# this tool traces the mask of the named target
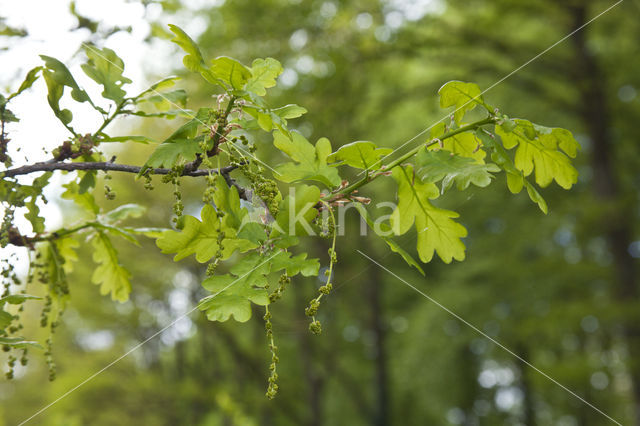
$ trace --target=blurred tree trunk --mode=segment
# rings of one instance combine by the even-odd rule
[[[324,380],[314,360],[314,353],[318,353],[314,348],[315,344],[313,335],[307,330],[303,330],[300,337],[300,356],[306,380],[308,411],[308,420],[305,424],[312,426],[318,426],[322,425],[322,391],[324,384]],[[306,306],[310,297],[307,297],[304,287],[297,285],[293,287],[295,295],[295,306],[299,307]],[[298,309],[300,321],[309,321],[309,319],[304,313],[303,309]]]
[[[456,362],[455,363],[458,367],[458,372],[461,382],[466,384],[461,391],[460,398],[457,404],[465,413],[464,426],[475,426],[479,423],[474,411],[474,405],[480,394],[477,379],[481,370],[480,361],[480,357],[471,350],[470,345],[465,345],[458,350],[455,355]]]
[[[372,425],[383,426],[389,424],[390,415],[389,410],[389,389],[387,361],[385,343],[386,339],[384,327],[382,302],[382,287],[379,279],[380,275],[377,270],[370,267],[368,281],[368,296],[371,313],[370,322],[370,327],[374,336],[375,364],[375,402],[372,419]]]
[[[528,426],[536,426],[536,420],[532,386],[530,381],[529,372],[529,366],[521,360],[518,364],[520,372],[520,386],[523,393],[523,412],[524,424]],[[520,342],[516,347],[517,352],[524,360],[529,361],[529,351],[525,343]]]
[[[591,161],[594,173],[593,180],[593,188],[596,196],[603,203],[604,209],[601,225],[604,231],[613,259],[615,274],[614,296],[624,306],[635,304],[639,298],[634,261],[628,251],[632,230],[629,224],[633,214],[621,193],[614,166],[614,145],[610,131],[611,125],[609,108],[606,101],[607,87],[605,76],[601,71],[594,55],[589,49],[586,30],[580,30],[571,39],[575,50],[576,58],[574,69],[576,76],[575,82],[582,97],[579,112],[583,120],[593,146]],[[635,424],[640,426],[640,349],[640,325],[634,323],[633,319],[623,316],[621,320],[624,335],[627,341],[630,361],[629,368],[632,377],[635,408]],[[589,18],[586,3],[568,6],[573,18],[573,29],[583,26]]]

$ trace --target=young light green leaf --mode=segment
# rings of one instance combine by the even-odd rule
[[[579,145],[568,131],[561,129],[550,129],[535,125],[527,120],[515,119],[517,127],[508,133],[501,125],[496,126],[496,134],[501,137],[505,148],[510,149],[517,147],[514,164],[516,168],[524,173],[524,176],[528,176],[535,170],[535,182],[542,187],[547,187],[554,179],[563,189],[568,189],[577,182],[577,171],[572,165],[568,156],[575,156]]]
[[[465,246],[460,239],[467,235],[466,229],[451,219],[459,217],[458,213],[438,208],[432,205],[428,200],[438,197],[439,193],[436,186],[432,183],[415,182],[412,165],[403,167],[397,167],[393,169],[392,175],[398,184],[398,204],[390,218],[392,229],[396,235],[404,234],[415,224],[418,235],[417,248],[421,261],[427,263],[433,258],[434,251],[446,263],[450,263],[452,259],[461,260],[465,259]]]
[[[160,144],[152,154],[147,161],[144,168],[172,167],[178,164],[182,164],[196,160],[196,155],[201,151],[197,141],[186,139],[179,139],[169,142]]]
[[[289,183],[304,180],[311,180],[321,182],[329,188],[333,188],[341,183],[341,179],[336,169],[327,165],[327,158],[331,153],[331,145],[329,139],[323,138],[318,140],[315,147],[299,132],[291,132],[291,139],[278,130],[274,134],[274,145],[295,161],[296,163],[291,162],[280,165],[275,169],[278,173],[277,179]]]
[[[178,261],[194,254],[196,255],[196,260],[201,263],[206,262],[214,256],[218,250],[219,246],[218,238],[220,231],[221,223],[214,208],[208,204],[203,207],[201,214],[202,222],[192,216],[184,216],[184,227],[179,231],[170,230],[163,233],[156,243],[163,253],[177,253],[174,257],[174,261]]]
[[[506,172],[507,178],[507,185],[511,193],[519,193],[526,184],[528,194],[531,200],[537,204],[543,213],[547,214],[548,209],[546,202],[533,185],[528,182],[521,171],[517,169],[503,146],[495,140],[493,136],[482,130],[478,130],[475,135],[483,141],[484,146],[492,149],[491,158],[500,168]]]
[[[257,111],[257,122],[261,129],[268,132],[272,130],[273,128],[273,121],[272,117],[270,113],[265,113],[261,111]]]
[[[14,316],[8,312],[4,311],[5,310],[0,309],[0,330],[4,330],[5,329],[10,325],[14,318]]]
[[[120,237],[137,246],[141,246],[140,245],[136,237],[136,236],[129,232],[124,228],[119,227],[115,225],[111,225],[107,223],[97,223],[94,228],[108,233],[114,236]]]
[[[64,261],[62,267],[65,273],[66,274],[70,274],[73,270],[73,263],[78,261],[78,256],[76,250],[80,245],[76,240],[70,237],[66,237],[64,238],[60,238],[55,240],[56,249],[60,256]]]
[[[281,118],[287,120],[285,119],[290,119],[297,118],[301,116],[307,112],[306,108],[293,104],[289,104],[282,107],[277,108],[270,110],[275,114]]]
[[[55,116],[66,126],[73,120],[73,116],[70,110],[66,109],[60,109],[59,103],[64,91],[64,86],[55,81],[52,73],[46,70],[42,72],[48,89],[47,100]]]
[[[165,167],[170,168],[177,164],[189,162],[195,160],[196,156],[201,150],[198,142],[195,138],[197,134],[198,128],[204,118],[200,118],[205,112],[206,108],[201,108],[197,116],[181,126],[170,136],[158,146],[141,169],[137,176],[142,175],[147,168]]]
[[[481,90],[476,84],[457,81],[450,81],[442,86],[437,93],[440,95],[440,108],[455,107],[454,118],[455,122],[459,125],[467,112],[473,109],[478,105],[484,104],[481,94]]]
[[[208,277],[201,285],[213,294],[201,300],[199,304],[199,309],[205,312],[210,321],[227,321],[232,315],[237,322],[245,322],[251,318],[251,302],[264,307],[269,303],[267,290],[263,288],[268,284],[266,276],[270,270],[270,260],[255,251],[243,258],[231,268],[231,274]]]
[[[82,194],[96,187],[97,178],[97,170],[88,170],[90,171],[77,172],[80,179],[78,183],[79,193]]]
[[[219,248],[219,234],[223,228],[223,224],[213,206],[206,204],[201,211],[201,221],[192,216],[185,216],[183,229],[179,231],[169,230],[163,233],[161,237],[157,239],[156,243],[163,253],[176,253],[173,260],[178,261],[194,254],[198,262],[203,263],[215,256]],[[231,228],[224,228],[225,236],[223,243],[222,260],[230,257],[235,250],[244,251],[258,246],[247,240],[235,238],[235,231]]]
[[[213,198],[216,208],[225,213],[225,214],[222,220],[225,228],[229,228],[237,230],[240,228],[244,218],[248,213],[247,208],[241,208],[239,195],[236,187],[234,186],[229,187],[222,175],[219,174],[215,176],[216,189]]]
[[[315,207],[320,199],[320,189],[316,186],[299,185],[291,190],[295,191],[289,195],[281,202],[279,211],[276,217],[276,221],[273,225],[273,231],[270,237],[275,237],[281,235],[292,236],[299,235],[308,235],[312,234],[311,223],[318,213]]]
[[[41,71],[44,67],[38,66],[29,71],[17,91],[8,96],[4,103],[8,103],[12,99],[19,95],[23,92],[31,87],[35,82],[38,78]]]
[[[187,97],[187,92],[183,89],[178,89],[173,91],[172,91],[154,95],[145,98],[138,101],[138,103],[146,102],[151,103],[160,111],[168,111],[174,108],[186,107]]]
[[[104,214],[104,221],[108,224],[116,224],[123,220],[130,218],[138,218],[144,215],[146,211],[146,207],[136,204],[131,203],[122,205]]]
[[[64,64],[55,58],[43,55],[39,57],[45,61],[45,69],[42,75],[49,76],[49,80],[56,83],[59,86],[67,86],[72,89],[71,94],[72,98],[78,102],[91,102],[89,97],[85,91],[80,88],[70,72]]]
[[[212,66],[208,69],[215,78],[220,80],[235,89],[241,89],[252,75],[250,70],[238,61],[232,58],[224,56],[220,56],[211,61]]]
[[[443,149],[460,156],[474,159],[478,164],[483,164],[486,153],[481,148],[482,144],[481,140],[477,138],[475,134],[470,132],[465,132],[450,137],[439,143],[432,144],[427,148],[430,150],[438,150]],[[431,139],[438,139],[445,131],[445,125],[441,123],[433,127],[431,134]]]
[[[32,196],[30,200],[25,205],[28,210],[23,216],[31,223],[33,231],[38,234],[44,232],[45,228],[45,219],[40,216],[40,210],[36,202],[37,198]]]
[[[237,235],[238,239],[244,239],[248,240],[257,245],[260,245],[267,240],[268,237],[262,225],[256,222],[248,222],[242,226]]]
[[[390,226],[385,223],[374,223],[370,217],[364,205],[355,202],[354,205],[362,217],[368,225],[377,235],[381,237],[392,251],[400,255],[407,264],[415,268],[424,276],[425,274],[422,268],[418,262],[394,240],[388,236],[392,233]]]
[[[442,180],[441,192],[443,193],[452,186],[454,181],[459,191],[465,190],[471,184],[481,187],[485,187],[489,185],[493,176],[491,172],[499,172],[500,168],[494,164],[479,164],[474,160],[470,158],[464,157],[445,151],[429,151],[423,148],[416,154],[416,166],[419,167],[416,172],[422,181],[434,183]]]
[[[0,345],[4,345],[9,346],[16,349],[23,349],[31,347],[42,349],[42,346],[38,342],[32,341],[28,341],[23,337],[0,337]],[[3,328],[2,316],[0,316],[0,329]],[[5,312],[0,310],[0,314],[8,314]]]
[[[24,303],[27,300],[38,300],[42,299],[42,297],[24,294],[11,294],[0,298],[0,306],[2,306],[6,303],[13,304],[15,305]]]
[[[200,108],[195,116],[180,127],[158,146],[138,173],[138,177],[143,175],[146,170],[152,167],[164,167],[171,168],[177,164],[184,163],[195,160],[197,154],[201,152],[199,142],[203,136],[195,137],[198,133],[198,126],[206,120],[210,110],[209,108]]]
[[[523,183],[527,190],[530,199],[538,205],[540,209],[543,213],[547,214],[548,208],[545,200],[533,185],[527,180],[523,176]]]
[[[180,77],[174,76],[170,76],[159,81],[153,84],[147,89],[136,96],[135,95],[134,101],[138,100],[149,94],[155,94],[163,91],[174,86],[176,82],[180,80]]]
[[[100,292],[103,296],[110,293],[112,300],[123,302],[127,300],[131,291],[130,274],[119,262],[116,249],[113,246],[108,236],[103,231],[97,231],[91,240],[94,251],[93,254],[93,260],[98,264],[92,276],[92,280],[94,284],[100,285]]]
[[[99,213],[99,208],[95,201],[95,199],[91,193],[85,191],[81,193],[80,187],[78,183],[73,181],[66,184],[62,185],[66,190],[61,196],[65,199],[72,200],[89,218],[93,218]]]
[[[58,250],[58,245],[49,241],[42,244],[38,247],[38,251],[40,258],[38,268],[42,268],[48,277],[49,283],[49,295],[53,297],[60,306],[63,306],[69,298],[68,285],[66,274],[66,270],[64,267],[65,260],[62,255]]]
[[[291,277],[301,273],[304,276],[317,276],[320,265],[318,259],[306,259],[307,255],[305,252],[292,257],[291,252],[281,251],[270,261],[272,271],[286,270],[287,275]]]
[[[103,134],[100,142],[104,142],[107,143],[112,142],[119,143],[130,142],[128,141],[145,144],[152,143],[156,144],[160,142],[146,136],[131,135],[125,136],[118,136],[114,137]]]
[[[330,162],[343,162],[348,165],[355,168],[377,170],[381,167],[381,163],[380,159],[390,154],[393,150],[388,148],[378,148],[375,143],[367,141],[357,141],[342,146],[335,152],[326,159]]]
[[[187,54],[183,59],[183,63],[188,70],[202,73],[202,71],[206,70],[204,59],[197,45],[182,29],[175,25],[169,23],[169,29],[176,35],[171,41],[180,46]]]
[[[85,53],[89,59],[88,63],[81,66],[86,75],[105,88],[102,93],[103,98],[112,100],[117,103],[121,103],[127,93],[122,89],[122,85],[133,82],[128,78],[123,76],[124,68],[124,62],[114,51],[108,48],[99,49],[93,46],[87,46]]]
[[[165,228],[149,227],[138,227],[134,228],[132,227],[123,227],[125,228],[120,228],[130,234],[138,235],[142,235],[149,238],[157,239],[161,237],[164,232],[169,230]]]
[[[283,67],[278,60],[271,58],[264,59],[257,59],[253,61],[251,69],[251,77],[248,81],[244,89],[260,96],[266,96],[266,89],[276,85],[276,79],[283,71]]]

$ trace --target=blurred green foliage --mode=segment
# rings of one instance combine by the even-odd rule
[[[322,337],[310,336],[302,307],[316,292],[319,280],[296,278],[279,306],[273,326],[280,350],[280,395],[270,402],[264,396],[269,356],[259,314],[248,325],[209,323],[199,311],[167,330],[33,420],[46,425],[181,424],[208,425],[435,424],[605,425],[609,420],[359,255],[360,249],[624,425],[640,423],[640,360],[637,258],[640,254],[638,239],[638,134],[640,73],[638,3],[625,2],[491,90],[494,102],[534,121],[572,129],[584,147],[577,159],[580,176],[574,190],[568,193],[552,186],[542,192],[549,204],[548,218],[532,208],[525,194],[511,198],[499,184],[483,190],[482,197],[448,191],[445,206],[460,212],[468,231],[466,261],[447,267],[437,259],[425,266],[424,278],[386,250],[382,241],[359,236],[358,218],[354,211],[339,241],[334,293],[324,301]],[[162,20],[192,20],[205,29],[197,41],[208,58],[227,54],[248,63],[253,57],[275,57],[284,64],[283,84],[272,89],[274,105],[297,103],[309,111],[295,126],[309,140],[327,136],[336,148],[356,140],[372,140],[380,146],[396,148],[441,118],[435,94],[443,82],[454,79],[475,81],[487,88],[613,3],[606,1],[482,0],[424,2],[236,0],[194,10],[173,1]],[[132,272],[132,300],[120,305],[99,297],[86,253],[81,253],[71,280],[74,298],[55,339],[58,380],[43,385],[45,363],[33,356],[23,377],[0,384],[0,412],[6,424],[18,423],[187,311],[202,295],[199,284],[205,273],[197,264],[175,264],[152,248],[141,258],[135,248],[117,245]],[[148,219],[160,227],[169,221],[170,191],[145,191],[125,176],[112,179],[120,203],[135,201],[150,206]],[[187,77],[190,109],[213,102],[211,96],[196,78]],[[195,182],[184,182],[186,213],[196,213],[202,190]],[[371,197],[393,191],[391,183],[380,182],[361,194]],[[118,155],[143,161],[149,151],[142,147]],[[397,239],[407,251],[415,245],[415,233]],[[308,247],[317,257],[327,252],[325,245]],[[273,150],[271,165],[284,159]],[[418,5],[428,5],[424,15]]]

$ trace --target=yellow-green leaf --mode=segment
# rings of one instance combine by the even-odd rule
[[[196,72],[201,72],[206,69],[204,59],[195,41],[188,36],[182,29],[175,25],[169,23],[169,29],[176,35],[171,41],[180,46],[187,54],[183,59],[183,63],[187,69]]]
[[[266,95],[266,89],[276,85],[276,79],[283,71],[283,67],[278,60],[271,58],[267,58],[265,59],[257,59],[253,61],[250,71],[251,73],[251,77],[248,81],[244,89],[260,96]]]
[[[535,182],[542,187],[546,187],[554,180],[563,188],[568,189],[577,182],[578,173],[571,163],[569,156],[575,156],[579,146],[570,133],[563,129],[551,129],[535,125],[527,120],[515,119],[517,125],[510,133],[500,125],[496,126],[496,134],[501,137],[504,147],[508,149],[517,148],[514,163],[516,168],[524,173],[525,177],[535,171]]]
[[[378,170],[381,166],[381,159],[390,154],[393,150],[389,148],[378,148],[375,143],[367,141],[357,141],[341,146],[336,152],[331,154],[327,159],[330,162],[343,162],[347,165],[361,169],[365,169]]]
[[[227,259],[235,250],[245,251],[257,245],[247,240],[235,238],[235,231],[231,228],[224,227],[222,222],[213,206],[206,204],[201,211],[201,221],[191,215],[184,216],[184,227],[179,231],[168,230],[162,233],[161,237],[157,239],[156,243],[163,253],[175,253],[174,260],[178,261],[194,254],[197,261],[203,263],[215,256],[219,249],[219,235],[222,229],[225,233],[225,238],[222,243],[223,247],[222,259]]]
[[[471,184],[481,187],[485,187],[489,185],[493,177],[492,172],[499,172],[500,168],[494,164],[479,164],[472,159],[441,150],[437,151],[429,151],[423,148],[416,154],[416,165],[420,167],[416,173],[423,181],[435,183],[442,180],[442,194],[456,182],[458,190],[464,190]]]
[[[122,302],[128,300],[131,291],[130,274],[119,262],[116,250],[108,237],[105,233],[99,231],[92,237],[93,255],[93,260],[98,264],[92,276],[92,281],[96,284],[100,285],[100,293],[103,295],[110,294],[112,299]]]
[[[231,274],[212,276],[203,281],[202,286],[213,294],[201,300],[199,304],[199,309],[205,312],[210,321],[227,321],[232,315],[237,322],[245,322],[251,318],[251,303],[263,306],[269,304],[268,293],[265,288],[268,284],[266,276],[270,270],[270,258],[255,252],[245,256],[231,268]]]
[[[291,139],[279,131],[274,132],[274,145],[295,161],[283,164],[276,168],[278,179],[288,183],[304,180],[311,180],[320,182],[330,188],[337,186],[341,183],[341,179],[336,169],[327,165],[327,159],[332,150],[330,142],[327,138],[323,138],[319,139],[314,147],[303,135],[298,132],[291,132]]]
[[[280,235],[292,236],[299,235],[308,235],[313,233],[310,224],[317,215],[318,211],[315,207],[320,199],[320,189],[316,186],[301,185],[292,188],[290,193],[280,204],[279,211],[276,218],[276,222],[271,236],[274,237]]]
[[[473,158],[478,164],[483,164],[486,156],[485,150],[480,149],[483,143],[473,133],[465,132],[450,137],[444,140],[440,143],[436,143],[428,147],[429,150],[437,150],[442,149],[463,157]],[[434,139],[438,138],[445,133],[445,125],[440,123],[431,130],[431,138]]]
[[[249,79],[251,76],[251,71],[235,59],[225,56],[221,56],[212,60],[209,70],[214,77],[229,85],[235,89],[241,89]]]
[[[414,177],[413,169],[411,165],[403,167],[397,167],[393,169],[392,175],[398,184],[398,204],[390,218],[392,229],[396,235],[404,234],[415,224],[418,235],[417,248],[421,261],[428,262],[433,258],[434,252],[446,263],[450,263],[452,259],[461,260],[465,259],[465,247],[461,239],[467,235],[466,228],[451,219],[459,217],[458,213],[438,208],[432,205],[428,199],[438,198],[439,192],[435,184],[421,182]]]
[[[88,46],[85,51],[89,59],[89,62],[81,66],[86,75],[99,84],[103,85],[104,89],[102,95],[104,98],[112,100],[118,103],[122,101],[127,93],[120,87],[132,81],[123,75],[124,69],[124,63],[120,57],[112,50],[108,48],[98,49],[93,46]]]
[[[455,106],[454,119],[457,124],[460,124],[465,114],[477,106],[483,104],[480,88],[476,84],[459,81],[450,81],[442,86],[438,92],[440,96],[440,107],[445,108]]]

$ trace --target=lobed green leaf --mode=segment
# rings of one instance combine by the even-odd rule
[[[182,29],[175,25],[169,23],[169,28],[176,36],[170,40],[180,46],[187,54],[183,59],[183,63],[187,69],[196,72],[206,71],[204,59],[197,45]]]
[[[254,60],[250,69],[251,76],[246,85],[245,90],[252,92],[260,96],[266,96],[266,89],[276,85],[276,79],[283,71],[283,67],[278,60],[271,58],[267,58],[265,59],[256,59]]]
[[[440,150],[436,151],[434,150],[430,151],[423,148],[416,154],[416,166],[419,167],[416,172],[422,181],[436,183],[442,179],[441,190],[442,194],[455,183],[459,191],[465,190],[471,184],[481,187],[485,187],[489,185],[493,176],[491,172],[498,172],[501,170],[496,164],[479,164],[473,159],[456,155],[452,153]]]
[[[507,176],[507,184],[511,193],[519,193],[525,185],[530,199],[537,204],[543,213],[547,214],[548,209],[546,202],[533,185],[529,183],[520,170],[518,170],[507,152],[501,144],[496,141],[492,135],[482,130],[478,130],[475,135],[483,141],[484,146],[492,150],[491,158],[500,168],[506,172]]]
[[[290,194],[281,201],[279,211],[276,217],[276,222],[273,226],[271,237],[275,237],[281,235],[293,236],[297,235],[300,236],[313,234],[310,225],[317,215],[318,211],[315,207],[320,200],[320,189],[316,186],[300,185],[290,189]]]
[[[220,56],[220,57],[213,59],[209,71],[214,78],[221,81],[235,89],[242,89],[251,76],[251,71],[246,67],[236,60],[232,58],[224,56]]]
[[[558,185],[565,189],[570,189],[577,181],[578,173],[571,163],[569,157],[574,157],[580,145],[566,129],[552,129],[536,125],[527,120],[515,119],[516,126],[511,132],[500,125],[496,126],[496,134],[501,138],[505,148],[512,149],[517,147],[514,164],[526,177],[535,171],[535,180],[538,185],[546,188],[554,179]]]
[[[329,140],[325,138],[319,139],[314,147],[303,135],[298,132],[291,132],[291,139],[279,131],[274,132],[274,145],[295,161],[283,164],[275,168],[278,173],[277,179],[289,183],[304,180],[311,180],[321,182],[329,188],[337,187],[342,181],[336,169],[327,165],[327,161],[328,157],[331,153],[331,145]]]
[[[93,46],[87,46],[85,53],[89,59],[88,63],[81,65],[82,69],[88,77],[104,87],[102,94],[104,98],[112,100],[118,104],[122,103],[126,93],[120,86],[133,82],[123,75],[124,69],[124,62],[114,51],[108,48],[99,49]]]
[[[98,231],[91,239],[93,250],[93,259],[98,265],[94,271],[92,278],[92,282],[100,286],[100,293],[103,295],[110,294],[112,299],[116,301],[125,302],[129,297],[131,291],[130,274],[119,262],[117,252],[108,236],[103,231]]]
[[[396,235],[404,234],[415,224],[418,235],[417,247],[420,259],[426,263],[432,259],[435,251],[445,263],[450,263],[452,259],[461,260],[465,259],[465,246],[460,239],[467,235],[466,229],[451,219],[459,217],[458,213],[438,208],[432,205],[428,200],[438,197],[439,193],[437,187],[432,183],[425,183],[414,180],[413,167],[409,165],[404,167],[397,167],[393,169],[392,175],[398,184],[398,204],[390,218],[392,229]]]
[[[440,95],[440,108],[455,107],[454,116],[454,120],[456,124],[460,125],[465,114],[479,105],[484,105],[480,88],[474,83],[468,83],[460,81],[450,81],[442,86],[437,93]]]
[[[260,253],[254,252],[245,256],[231,268],[231,274],[223,275],[216,275],[208,278],[201,284],[204,288],[214,294],[203,299],[199,305],[199,309],[205,312],[210,321],[227,321],[232,315],[237,322],[247,322],[251,316],[251,302],[261,306],[266,306],[269,302],[268,293],[265,288],[268,283],[266,276],[270,270],[270,258],[263,257]]]
[[[167,230],[155,242],[163,253],[175,253],[174,260],[178,261],[194,254],[197,261],[203,263],[215,256],[219,249],[220,243],[219,236],[221,231],[225,231],[225,237],[223,241],[222,260],[227,259],[237,250],[242,252],[258,246],[248,240],[236,238],[236,230],[226,227],[213,206],[206,204],[201,211],[201,221],[191,215],[184,216],[184,227],[179,231]]]
[[[438,143],[433,144],[428,147],[429,150],[437,150],[442,149],[463,157],[473,158],[478,164],[483,164],[486,153],[481,149],[482,145],[482,141],[473,133],[469,132],[464,132],[450,137]],[[444,123],[440,123],[431,130],[431,139],[438,139],[445,133],[446,129]]]
[[[137,204],[131,203],[122,205],[104,214],[104,221],[108,224],[115,224],[129,218],[138,218],[143,216],[146,211],[146,207]]]
[[[335,152],[326,159],[330,162],[342,162],[352,167],[361,169],[374,170],[380,169],[381,165],[380,159],[390,154],[394,150],[387,148],[378,148],[375,143],[367,141],[357,141],[342,146]]]

